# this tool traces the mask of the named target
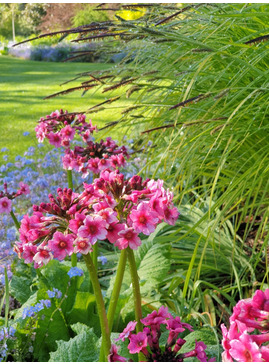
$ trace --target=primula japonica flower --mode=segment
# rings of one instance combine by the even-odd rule
[[[143,331],[138,332],[137,334],[133,333],[135,330],[137,322],[133,321],[129,322],[127,326],[115,341],[122,340],[122,341],[129,340],[128,349],[130,354],[134,354],[142,352],[144,354],[146,361],[153,362],[153,361],[162,362],[183,362],[184,358],[196,357],[200,361],[206,362],[208,359],[205,352],[206,346],[203,342],[196,342],[194,350],[184,353],[180,353],[180,350],[186,341],[178,336],[180,333],[186,330],[193,331],[191,325],[181,322],[179,317],[174,318],[168,311],[168,309],[162,306],[158,312],[154,311],[145,318],[141,320],[144,326]],[[132,360],[119,356],[117,346],[113,344],[108,359],[110,362],[123,361],[132,361]],[[162,328],[166,329],[169,333],[167,341],[164,347],[161,346],[159,341],[163,331]],[[213,361],[216,359],[211,359],[208,361]]]
[[[107,138],[105,141],[95,142],[91,140],[89,141],[85,141],[86,145],[85,147],[75,146],[73,150],[68,147],[65,151],[65,155],[63,158],[63,167],[70,170],[74,169],[78,171],[83,173],[83,179],[91,172],[97,175],[103,170],[108,168],[112,170],[126,165],[126,161],[129,157],[127,150],[125,146],[119,147],[111,138]]]
[[[269,340],[269,289],[264,290],[266,291],[257,290],[252,299],[244,299],[239,301],[234,308],[232,316],[230,318],[230,327],[228,331],[223,323],[221,326],[223,336],[222,345],[224,349],[222,356],[223,361],[256,362],[268,362],[269,356],[269,348],[268,344]]]
[[[92,125],[91,121],[88,123],[85,121],[86,117],[84,114],[70,114],[66,111],[61,110],[59,111],[57,110],[46,116],[46,118],[42,117],[39,121],[35,129],[37,138],[39,142],[43,142],[46,137],[50,143],[56,147],[62,146],[66,148],[70,146],[70,142],[74,137],[76,132],[81,134],[86,133],[93,133],[94,129],[95,131],[97,127]]]
[[[99,142],[94,142],[92,135],[94,131],[97,131],[97,127],[92,125],[91,121],[86,122],[86,116],[83,114],[70,114],[66,111],[61,110],[57,110],[44,118],[42,117],[35,129],[38,140],[41,143],[46,137],[50,144],[54,145],[56,148],[63,147],[65,148],[65,154],[62,160],[64,169],[72,170],[73,169],[82,173],[82,177],[84,178],[91,172],[95,174],[99,174],[103,170],[108,168],[115,169],[126,165],[126,160],[129,156],[125,146],[120,147],[109,137]],[[78,133],[82,138],[86,147],[76,146],[72,150],[69,143],[73,140],[76,133]]]
[[[12,209],[12,205],[11,200],[12,200],[21,195],[24,194],[26,195],[30,193],[29,186],[26,184],[22,182],[19,182],[19,184],[20,188],[15,192],[9,193],[7,187],[7,183],[4,183],[4,187],[3,191],[0,191],[0,213],[10,213]]]
[[[94,180],[92,184],[84,184],[84,189],[81,194],[75,193],[70,189],[58,189],[58,196],[49,195],[50,203],[42,203],[38,206],[33,206],[34,212],[32,216],[25,215],[21,222],[20,233],[20,242],[16,243],[15,251],[28,263],[34,262],[36,268],[48,263],[53,258],[61,260],[73,253],[89,254],[97,240],[107,240],[120,249],[130,248],[135,250],[142,243],[138,235],[142,232],[147,235],[154,231],[158,223],[165,219],[165,213],[167,209],[178,215],[177,209],[173,205],[171,192],[164,189],[162,181],[147,180],[143,182],[140,176],[136,176],[125,180],[123,175],[118,172],[107,169],[101,172],[100,178]],[[157,194],[160,200],[157,209],[155,209],[156,204],[152,203],[152,199],[156,200]]]

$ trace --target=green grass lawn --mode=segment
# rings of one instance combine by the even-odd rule
[[[77,73],[96,70],[105,69],[114,66],[107,64],[63,63],[28,61],[6,56],[0,56],[0,123],[1,127],[0,140],[0,150],[4,147],[9,148],[11,161],[17,155],[22,155],[29,146],[36,145],[36,141],[34,129],[36,124],[40,117],[48,114],[57,109],[66,109],[70,112],[85,110],[105,100],[113,95],[112,93],[103,95],[98,89],[90,90],[81,98],[81,91],[76,91],[66,95],[62,95],[52,99],[44,100],[43,98],[49,95],[67,88],[79,85],[75,82],[60,86],[60,84],[76,76]],[[116,120],[119,115],[118,109],[111,108],[109,111],[104,111],[95,114],[91,114],[91,118],[94,124],[101,125],[107,122]],[[22,136],[25,131],[31,132],[29,136]],[[0,165],[2,157],[5,153],[0,153]],[[123,99],[122,105],[125,103]]]

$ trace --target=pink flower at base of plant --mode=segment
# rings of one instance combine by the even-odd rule
[[[134,230],[133,228],[128,228],[126,225],[125,230],[119,232],[118,235],[121,237],[115,242],[115,246],[116,246],[121,250],[126,248],[129,247],[134,250],[135,250],[141,245],[141,241],[137,234]]]
[[[57,133],[50,132],[47,136],[50,144],[55,146],[56,148],[61,147],[62,138],[60,134],[60,133],[57,132]]]
[[[88,238],[91,244],[95,244],[97,240],[102,240],[106,239],[107,233],[106,226],[107,228],[107,223],[100,216],[96,215],[89,215],[85,218],[83,226],[81,226],[78,230],[78,235],[79,237]]]
[[[12,205],[11,200],[10,200],[6,197],[2,197],[4,198],[0,198],[0,213],[10,213],[12,208]]]
[[[68,255],[70,256],[73,252],[73,244],[74,238],[72,234],[69,234],[65,235],[62,233],[58,231],[54,233],[52,240],[48,240],[48,245],[49,249],[53,252],[54,259],[55,258],[62,260]]]
[[[185,329],[182,325],[180,318],[177,315],[177,317],[170,319],[166,321],[166,327],[169,332],[169,335],[167,341],[167,345],[169,346],[173,346],[175,343],[179,333],[185,331]]]
[[[128,359],[123,357],[119,355],[118,354],[118,349],[116,345],[114,344],[113,343],[110,350],[110,354],[108,356],[108,362],[124,362],[128,361]]]
[[[150,235],[154,231],[159,220],[157,213],[156,213],[150,209],[149,204],[145,202],[142,202],[138,205],[137,210],[132,210],[131,214],[130,215],[130,219],[132,222],[134,230],[139,233],[141,232],[146,235]]]
[[[147,336],[144,332],[140,332],[137,334],[132,334],[130,337],[130,342],[128,346],[129,352],[132,354],[138,353],[142,351],[143,349],[147,347]]]
[[[124,342],[126,338],[129,338],[132,333],[132,331],[134,331],[136,327],[137,323],[136,321],[130,321],[127,325],[125,329],[123,331],[119,336],[117,340],[116,338],[115,341],[123,340],[121,341]]]
[[[78,237],[74,242],[75,247],[74,248],[74,253],[80,253],[85,255],[93,251],[92,245],[89,240],[90,239]]]
[[[229,352],[233,359],[240,362],[259,362],[263,361],[262,359],[262,355],[257,344],[252,340],[251,335],[249,335],[245,331],[239,338],[238,340],[231,340],[230,344],[231,348]]]
[[[171,314],[168,312],[168,308],[163,306],[161,306],[158,312],[155,310],[150,314],[149,314],[143,319],[141,321],[144,325],[149,326],[155,326],[155,325],[159,327],[161,323],[162,324],[166,324],[166,322],[168,318],[171,319],[173,318]]]
[[[194,341],[196,342],[195,349],[196,355],[198,360],[202,362],[207,362],[208,360],[207,356],[205,352],[205,349],[208,347],[201,341],[197,342],[197,340]]]

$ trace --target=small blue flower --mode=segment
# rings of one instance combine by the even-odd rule
[[[55,292],[53,291],[48,290],[47,293],[49,298],[54,298],[55,296]]]
[[[35,312],[38,312],[44,309],[44,305],[41,303],[37,303],[34,307]]]
[[[23,133],[23,136],[28,136],[30,133],[27,131]]]
[[[1,152],[8,152],[10,150],[8,148],[4,147],[1,149]]]
[[[53,297],[57,298],[61,298],[62,296],[62,292],[55,288],[53,288],[53,291],[48,290],[47,293],[49,297],[49,298],[53,298]]]
[[[101,262],[102,266],[103,265],[107,263],[107,258],[104,256],[100,256],[96,259],[100,262]]]
[[[83,274],[83,270],[77,267],[73,267],[68,271],[67,275],[68,274],[70,278],[77,276],[82,276]]]
[[[24,319],[28,317],[33,317],[35,314],[35,310],[33,306],[29,306],[31,307],[24,308],[22,315],[23,320]]]
[[[40,302],[40,304],[44,305],[43,306],[47,308],[51,307],[51,301],[47,299],[48,300],[41,299]]]

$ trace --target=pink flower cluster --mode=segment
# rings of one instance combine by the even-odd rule
[[[74,253],[88,254],[97,240],[107,240],[120,249],[128,248],[137,249],[141,242],[139,232],[147,235],[151,234],[159,223],[163,220],[169,224],[174,224],[179,214],[172,201],[173,196],[171,192],[163,188],[163,181],[148,180],[143,182],[139,175],[126,180],[118,171],[105,170],[101,172],[100,178],[94,180],[93,184],[84,184],[84,190],[81,194],[75,193],[70,189],[57,189],[58,196],[49,195],[50,203],[42,203],[38,206],[33,206],[33,216],[25,215],[21,223],[20,232],[20,242],[16,242],[16,252],[28,263],[34,262],[36,268],[48,263],[53,258],[61,260]]]
[[[29,186],[26,184],[22,182],[19,182],[19,184],[20,188],[15,192],[9,193],[7,187],[7,183],[4,183],[4,191],[0,191],[0,213],[10,213],[12,208],[12,205],[11,200],[12,200],[21,195],[24,194],[26,195],[30,193]]]
[[[168,309],[163,306],[158,311],[154,311],[141,321],[144,326],[143,330],[134,335],[134,333],[137,323],[136,321],[131,321],[115,341],[123,340],[121,341],[129,340],[128,349],[130,354],[143,353],[147,361],[156,362],[181,362],[186,358],[197,357],[199,361],[208,361],[207,356],[205,352],[206,346],[203,342],[196,342],[194,350],[184,353],[178,353],[186,341],[180,337],[180,334],[186,330],[193,331],[191,325],[182,322],[178,316],[174,318],[168,311]],[[128,359],[119,355],[117,346],[113,344],[108,358],[110,362],[123,361],[128,361]],[[161,336],[161,325],[165,325],[166,331],[168,329],[169,335],[165,346],[161,348],[159,340]],[[214,359],[210,359],[210,361],[214,361]]]
[[[224,349],[222,356],[223,361],[228,362],[238,361],[239,362],[269,362],[269,292],[269,288],[264,291],[257,290],[252,298],[240,300],[233,309],[233,313],[230,319],[230,327],[228,331],[223,323],[221,326],[223,336],[222,345]]]
[[[39,121],[35,129],[37,138],[39,142],[43,142],[46,137],[53,146],[58,147],[64,146],[62,147],[69,148],[70,142],[74,137],[76,132],[85,136],[86,134],[90,139],[90,136],[97,127],[92,125],[91,121],[88,123],[85,121],[86,117],[84,114],[70,114],[66,111],[60,110],[61,111],[55,110],[57,111],[53,112],[45,118],[42,117]]]
[[[74,169],[82,173],[82,177],[84,178],[88,175],[90,171],[97,175],[103,170],[108,169],[116,169],[125,165],[126,161],[129,157],[125,146],[120,147],[109,137],[99,142],[94,142],[92,135],[94,131],[97,131],[97,127],[92,125],[91,121],[86,122],[86,115],[82,114],[70,114],[66,111],[61,110],[57,110],[44,118],[42,117],[35,129],[38,140],[41,143],[46,137],[50,143],[56,147],[65,147],[65,154],[63,158],[63,168],[70,170]],[[85,147],[76,146],[72,150],[69,143],[73,140],[76,133],[80,135],[86,145]]]
[[[99,174],[103,170],[108,169],[116,169],[120,167],[125,166],[126,161],[129,157],[127,150],[125,146],[120,147],[109,137],[104,141],[96,142],[87,139],[84,134],[83,139],[86,144],[86,147],[82,147],[76,146],[73,151],[69,148],[65,150],[65,155],[63,158],[63,165],[64,169],[74,169],[82,173],[82,177],[84,178],[88,175],[90,171],[95,174]]]

